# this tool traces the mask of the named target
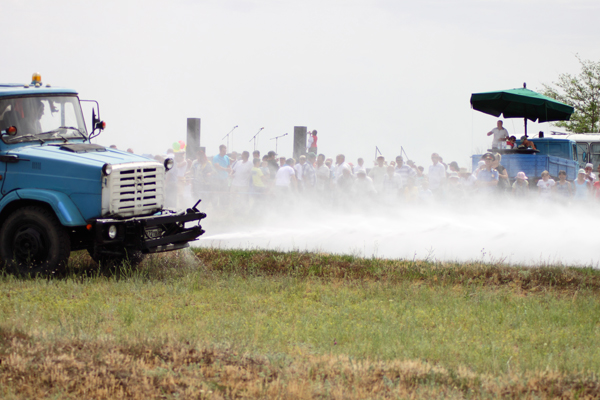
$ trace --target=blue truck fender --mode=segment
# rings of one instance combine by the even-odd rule
[[[6,206],[15,201],[22,200],[33,200],[45,203],[51,206],[63,226],[82,226],[87,224],[77,207],[67,195],[61,192],[37,189],[19,189],[9,193],[0,200],[0,210],[3,210]]]

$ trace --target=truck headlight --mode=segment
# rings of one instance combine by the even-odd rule
[[[114,225],[110,225],[108,231],[108,237],[111,239],[115,239],[117,235],[117,227]]]
[[[171,158],[167,158],[166,160],[165,158],[164,164],[165,170],[168,171],[173,168],[174,164],[174,160]]]
[[[106,176],[110,175],[112,171],[112,165],[107,163],[108,164],[104,164],[102,168],[102,173]]]

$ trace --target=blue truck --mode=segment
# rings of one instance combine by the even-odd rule
[[[207,216],[197,209],[197,205],[184,211],[165,210],[165,175],[173,166],[173,160],[168,158],[164,163],[136,155],[92,143],[91,139],[99,134],[106,124],[99,119],[99,104],[92,102],[91,132],[87,130],[78,94],[75,90],[44,85],[39,74],[34,74],[31,84],[0,84],[0,267],[13,273],[34,275],[58,273],[65,268],[72,251],[87,250],[96,262],[113,265],[127,259],[134,266],[147,254],[181,249],[204,233],[199,221]]]
[[[515,179],[517,173],[521,171],[525,173],[529,179],[531,183],[536,183],[541,177],[543,171],[547,170],[553,178],[557,179],[559,170],[566,171],[568,180],[576,180],[579,167],[577,147],[575,141],[568,139],[546,138],[538,138],[536,139],[528,139],[535,144],[537,151],[529,149],[519,149],[517,148],[521,143],[520,139],[517,143],[515,150],[510,149],[498,150],[488,150],[491,152],[496,152],[502,154],[501,164],[506,168],[511,182]],[[482,155],[478,154],[472,156],[472,170],[476,171],[478,163]]]

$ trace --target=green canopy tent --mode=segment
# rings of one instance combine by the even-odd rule
[[[473,109],[498,117],[502,114],[504,118],[524,118],[525,133],[527,136],[527,120],[542,122],[566,120],[569,120],[575,108],[565,104],[526,88],[524,83],[523,88],[519,88],[500,91],[479,93],[473,93],[470,101]]]

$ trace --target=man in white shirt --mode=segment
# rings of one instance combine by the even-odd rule
[[[342,154],[340,154],[336,156],[336,165],[334,168],[334,183],[337,184],[339,180],[343,175],[343,170],[346,169],[352,174],[352,170],[350,166],[345,161],[345,156]]]
[[[315,169],[316,155],[312,152],[308,154],[307,161],[303,164],[302,168],[302,172],[304,189],[308,192],[314,192],[316,185],[316,171]]]
[[[400,189],[404,187],[407,183],[409,178],[416,178],[416,172],[409,166],[404,164],[403,157],[398,155],[396,158],[396,162],[395,175],[400,177],[399,183],[400,181]]]
[[[319,192],[324,192],[329,190],[330,186],[330,170],[325,164],[325,157],[323,154],[319,154],[317,158],[316,173],[316,190]]]
[[[500,119],[497,122],[497,127],[488,132],[487,136],[493,136],[492,149],[504,149],[506,146],[506,142],[509,136],[507,130],[503,127],[503,123]]]
[[[296,172],[296,177],[299,191],[302,191],[303,187],[303,169],[304,165],[306,162],[306,156],[302,155],[299,158],[299,162],[295,164],[293,168]]]
[[[373,195],[377,193],[373,183],[372,179],[366,175],[366,171],[364,169],[360,169],[356,171],[357,178],[354,182],[354,186],[353,187],[355,194],[360,195]]]
[[[373,183],[377,192],[383,192],[383,184],[384,178],[386,174],[387,168],[385,165],[385,159],[383,155],[377,156],[377,165],[372,168],[369,172],[368,176],[373,179]]]
[[[442,185],[446,178],[446,172],[445,168],[439,161],[440,157],[437,153],[433,153],[431,157],[433,164],[429,168],[428,178],[429,188],[434,194],[440,190]]]
[[[459,183],[466,191],[471,192],[473,191],[475,187],[476,177],[471,173],[466,169],[468,168],[461,167],[463,168],[459,168],[459,173],[458,171],[459,179]]]
[[[232,177],[230,190],[233,194],[234,199],[237,203],[235,208],[239,208],[243,205],[245,205],[248,200],[248,194],[250,190],[250,186],[252,177],[252,173],[253,163],[249,159],[249,151],[244,151],[241,156],[241,159],[237,160],[233,166],[231,175]]]
[[[294,159],[289,157],[284,165],[280,167],[276,174],[275,179],[275,187],[278,192],[285,194],[289,194],[291,187],[296,187],[296,182],[295,171],[292,165],[294,165]]]
[[[251,175],[251,170],[253,167],[253,163],[249,161],[249,151],[244,151],[241,156],[241,160],[236,161],[232,168],[232,173],[231,190],[239,192],[248,191],[250,185]]]
[[[364,159],[362,158],[358,158],[357,163],[357,165],[353,167],[353,174],[356,175],[359,169],[360,171],[361,169],[366,171],[366,169],[364,166]]]

